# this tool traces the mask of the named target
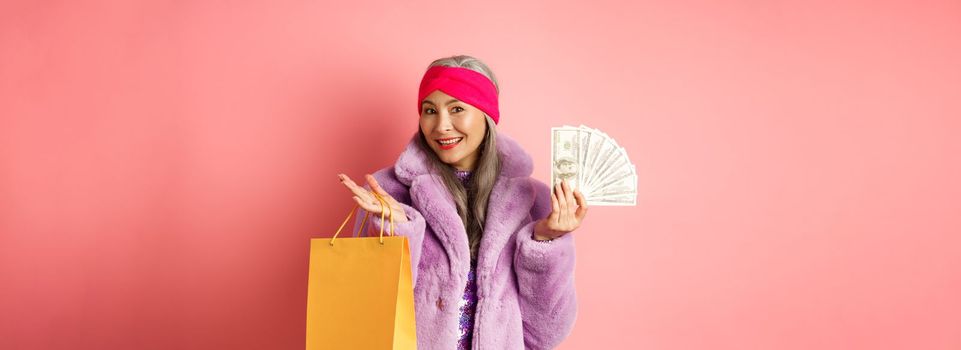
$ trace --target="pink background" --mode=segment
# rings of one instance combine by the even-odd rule
[[[961,4],[957,1],[759,1],[531,2],[83,1],[0,2],[0,349],[299,349],[304,343],[308,238],[331,235],[354,204],[335,176],[342,171],[355,178],[393,163],[416,124],[416,85],[430,60],[454,54],[473,54],[492,66],[502,85],[500,130],[515,137],[536,158],[535,178],[548,181],[549,127],[582,123],[609,133],[627,149],[639,173],[640,196],[637,207],[594,207],[579,231],[576,278],[581,313],[563,349],[961,349],[961,101]]]

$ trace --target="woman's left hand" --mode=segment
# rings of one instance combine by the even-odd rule
[[[556,238],[573,231],[578,228],[586,215],[588,208],[586,201],[581,192],[577,189],[571,189],[566,180],[563,180],[560,184],[556,184],[552,193],[552,211],[549,216],[541,220],[535,224],[533,238],[540,241],[549,240]]]

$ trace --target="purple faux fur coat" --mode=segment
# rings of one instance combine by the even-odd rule
[[[485,229],[479,250],[476,274],[478,299],[474,323],[473,350],[533,349],[550,349],[555,347],[571,332],[577,313],[574,280],[575,253],[573,231],[549,242],[535,241],[532,237],[534,224],[551,213],[551,187],[531,177],[533,165],[531,157],[512,139],[499,132],[497,136],[497,146],[502,162],[502,169],[491,192]],[[416,132],[395,164],[377,171],[373,175],[385,190],[402,205],[410,221],[395,224],[395,233],[409,238],[411,253],[418,350],[455,349],[459,333],[459,316],[458,301],[462,298],[470,263],[467,235],[451,196],[438,175],[430,172],[426,156],[415,144]],[[380,215],[370,215],[367,224],[375,235],[381,228]],[[355,221],[355,230],[363,215],[361,211]]]

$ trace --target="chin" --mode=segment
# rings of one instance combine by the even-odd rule
[[[452,165],[456,163],[460,160],[460,158],[456,158],[444,157],[445,158],[441,158],[441,159],[445,164]]]

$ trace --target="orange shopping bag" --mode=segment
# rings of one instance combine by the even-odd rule
[[[416,335],[410,255],[407,237],[395,235],[393,216],[390,212],[390,236],[384,237],[384,210],[381,214],[381,228],[379,237],[337,237],[359,206],[355,205],[332,238],[311,238],[308,284],[306,349],[416,349]],[[369,213],[367,211],[358,231],[363,232]],[[386,201],[377,196],[383,209]]]

